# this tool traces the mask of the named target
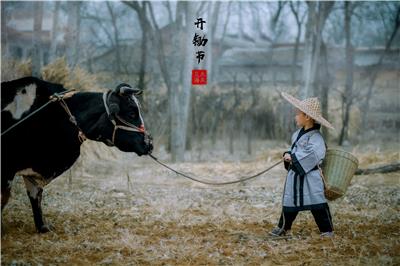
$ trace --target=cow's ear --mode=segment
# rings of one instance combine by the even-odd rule
[[[120,105],[120,100],[118,96],[114,91],[109,97],[108,100],[109,115],[112,117],[117,114],[118,114],[120,110],[119,103]]]

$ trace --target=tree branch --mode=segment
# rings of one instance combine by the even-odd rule
[[[365,175],[379,173],[388,173],[393,172],[400,171],[400,162],[396,162],[396,163],[389,164],[372,168],[361,169],[357,169],[355,173],[355,175]]]

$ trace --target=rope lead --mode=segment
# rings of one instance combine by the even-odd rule
[[[279,164],[284,160],[282,159],[281,159],[266,169],[262,171],[251,176],[239,178],[239,179],[233,181],[223,182],[218,182],[204,181],[186,174],[178,171],[172,168],[164,163],[160,161],[154,156],[151,154],[148,155],[156,162],[166,168],[181,176],[182,176],[196,182],[208,185],[213,185],[217,186],[233,184],[243,182],[257,177],[267,172]]]

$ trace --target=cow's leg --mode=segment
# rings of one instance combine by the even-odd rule
[[[5,231],[3,227],[3,210],[4,208],[7,204],[11,195],[11,182],[13,178],[13,175],[9,175],[2,173],[1,179],[1,234],[3,235]]]
[[[42,199],[43,188],[37,185],[32,179],[33,178],[25,177],[24,176],[24,180],[27,191],[28,196],[30,200],[32,208],[34,221],[36,228],[39,233],[45,233],[52,230],[53,229],[51,225],[45,223],[42,213],[41,203]]]
[[[11,195],[11,188],[8,184],[6,187],[2,187],[1,190],[1,210],[2,212],[4,208],[8,202],[9,199]]]
[[[8,186],[4,187],[2,185],[1,192],[1,235],[2,237],[5,231],[5,228],[3,226],[3,210],[9,199],[11,194],[11,187]]]
[[[2,169],[1,176],[1,210],[2,212],[8,201],[11,195],[11,186],[13,178],[15,173],[12,174],[7,171]],[[2,163],[4,166],[4,162],[2,159]]]
[[[1,234],[3,235],[5,231],[3,227],[3,219],[2,214],[3,216],[3,210],[7,203],[10,197],[11,193],[11,187],[7,185],[6,186],[2,186],[1,191]]]

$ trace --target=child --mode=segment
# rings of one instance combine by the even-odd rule
[[[292,135],[291,143],[292,143],[291,149],[283,154],[285,167],[288,171],[283,194],[283,206],[281,216],[277,227],[269,233],[273,236],[283,236],[288,234],[295,219],[299,211],[310,210],[312,213],[322,237],[333,237],[333,230],[332,219],[324,192],[324,184],[318,166],[325,157],[326,147],[324,140],[319,130],[322,125],[332,129],[334,128],[330,123],[321,116],[320,104],[317,98],[311,98],[301,101],[288,94],[282,92],[282,96],[290,103],[297,108],[295,118],[297,126],[301,128]]]

